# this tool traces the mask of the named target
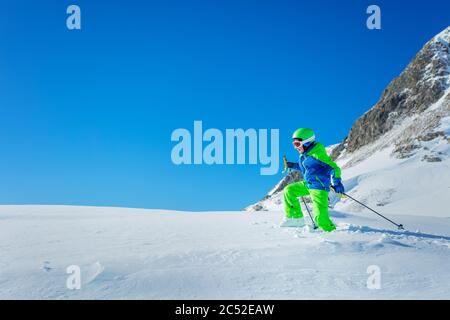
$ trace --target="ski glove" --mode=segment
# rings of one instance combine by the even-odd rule
[[[333,188],[336,193],[342,194],[346,191],[345,190],[340,178],[334,178],[333,181]]]
[[[299,164],[295,162],[288,162],[286,163],[287,167],[288,168],[296,170],[299,170]]]

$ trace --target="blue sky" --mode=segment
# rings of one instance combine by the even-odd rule
[[[53,204],[98,205],[194,210],[236,210],[256,201],[278,181],[282,175],[260,176],[258,166],[175,166],[171,161],[171,132],[178,127],[192,129],[194,120],[202,120],[205,128],[280,128],[280,154],[297,157],[291,147],[290,133],[298,127],[314,128],[318,139],[325,144],[337,143],[345,137],[354,120],[375,103],[388,83],[399,74],[425,42],[450,24],[450,2],[431,0],[424,2],[398,1],[223,1],[83,1],[2,1],[0,9],[0,204]],[[71,4],[79,5],[82,12],[82,31],[69,31],[66,27],[66,7]],[[366,7],[371,4],[380,5],[382,12],[382,30],[371,31],[366,28]]]

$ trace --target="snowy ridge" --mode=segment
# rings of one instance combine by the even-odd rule
[[[447,28],[434,37],[428,44],[430,45],[430,49],[434,54],[430,62],[426,67],[427,72],[425,74],[425,78],[419,81],[430,81],[441,82],[441,83],[445,89],[450,88],[450,27]],[[442,67],[437,70],[433,70],[433,62],[440,61]]]
[[[446,123],[445,118],[450,117],[450,89],[447,89],[446,93],[434,104],[430,106],[422,114],[414,114],[405,118],[394,126],[393,129],[382,136],[376,141],[360,148],[357,152],[348,153],[344,150],[341,154],[338,159],[339,164],[345,169],[369,157],[375,153],[389,147],[401,147],[407,145],[412,147],[409,153],[400,155],[406,158],[413,155],[415,149],[421,149],[431,155],[434,151],[441,152],[443,156],[449,156],[448,143],[446,145],[445,140],[449,137],[445,132],[450,128],[446,128]],[[433,142],[439,144],[443,142],[442,148],[435,150],[432,146]],[[432,133],[443,132],[443,134],[434,136]],[[396,154],[393,153],[389,156],[396,158]],[[428,138],[425,136],[431,134]]]

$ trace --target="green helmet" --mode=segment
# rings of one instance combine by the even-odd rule
[[[315,135],[313,131],[311,129],[307,128],[299,128],[293,133],[292,138],[293,139],[298,139],[305,143],[311,142],[315,140]]]

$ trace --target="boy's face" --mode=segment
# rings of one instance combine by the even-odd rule
[[[293,145],[294,147],[299,153],[303,153],[304,152],[303,143],[302,145],[301,141],[297,140],[293,140]]]

